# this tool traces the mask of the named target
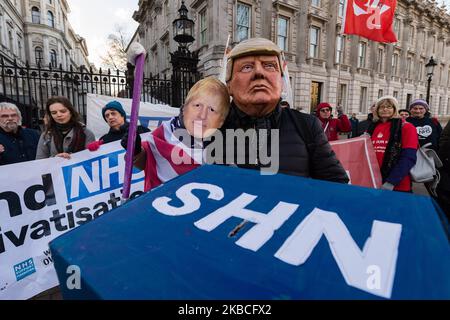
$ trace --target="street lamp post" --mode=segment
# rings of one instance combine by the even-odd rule
[[[427,91],[426,100],[429,105],[430,102],[430,94],[432,78],[434,73],[434,68],[437,64],[435,60],[433,58],[433,56],[432,56],[427,64],[425,65],[427,73],[428,78],[427,81]]]
[[[188,10],[183,0],[179,10],[179,17],[173,21],[173,38],[178,44],[178,49],[174,53],[170,53],[172,66],[173,66],[172,81],[172,107],[181,107],[183,103],[184,99],[192,85],[197,81],[198,76],[197,72],[198,56],[197,52],[191,53],[188,46],[196,39],[193,36],[195,22],[188,18]]]

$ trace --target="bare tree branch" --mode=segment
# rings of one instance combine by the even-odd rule
[[[116,25],[114,33],[108,35],[108,45],[107,50],[105,55],[100,56],[102,68],[111,69],[125,71],[127,62],[126,47],[130,40],[130,36],[126,31],[125,27],[120,25]]]

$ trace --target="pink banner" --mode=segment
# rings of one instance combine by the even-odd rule
[[[365,187],[376,188],[380,188],[382,181],[379,167],[370,137],[361,137],[350,139],[334,141],[330,143],[337,156],[349,176],[351,184]]]

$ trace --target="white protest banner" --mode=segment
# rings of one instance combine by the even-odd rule
[[[48,246],[50,241],[66,232],[86,223],[119,206],[124,173],[124,151],[118,141],[101,146],[97,152],[91,152],[87,150],[73,154],[71,159],[52,158],[4,166],[0,166],[0,229],[0,299],[28,299],[58,284],[52,258]],[[142,194],[144,173],[136,171],[133,176],[131,199]],[[86,246],[89,246],[89,239],[86,239]]]
[[[131,99],[126,99],[100,95],[91,94],[87,94],[87,126],[94,134],[97,140],[98,139],[109,131],[109,126],[103,118],[102,109],[107,103],[114,100],[121,103],[127,115],[127,120],[131,112]],[[149,128],[153,131],[157,127],[163,122],[179,114],[180,109],[161,104],[156,104],[141,102],[140,107],[138,124]]]

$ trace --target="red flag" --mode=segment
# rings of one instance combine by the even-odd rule
[[[347,0],[346,11],[343,24],[343,34],[352,34],[361,36],[374,41],[388,43],[393,42],[397,42],[397,38],[393,30],[393,24],[397,2],[397,0]]]

